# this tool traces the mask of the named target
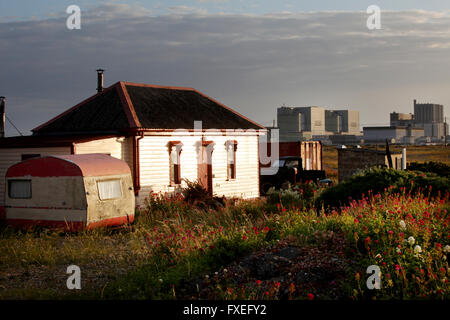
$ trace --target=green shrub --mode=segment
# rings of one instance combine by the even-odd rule
[[[409,163],[407,167],[407,170],[415,171],[428,172],[434,173],[440,176],[449,177],[450,175],[450,166],[444,163],[440,162],[429,161],[429,162],[422,163],[416,162]]]
[[[425,173],[417,171],[402,171],[386,168],[372,168],[353,176],[347,180],[337,185],[324,190],[316,200],[316,207],[334,207],[345,206],[353,200],[361,199],[363,195],[367,196],[369,193],[376,194],[389,190],[393,192],[408,192],[415,193],[419,191],[424,191],[428,196],[444,195],[450,188],[450,179],[446,177],[442,177],[432,173]]]

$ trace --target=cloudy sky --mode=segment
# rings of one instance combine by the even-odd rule
[[[298,106],[320,105],[335,109],[348,108],[361,111],[361,125],[388,125],[390,111],[412,112],[412,100],[444,104],[447,115],[450,102],[450,5],[447,1],[322,0],[318,1],[220,0],[160,1],[0,0],[0,95],[7,96],[7,117],[24,133],[95,93],[97,67],[105,68],[105,87],[120,80],[157,84],[195,87],[264,125],[269,125],[276,116],[276,107],[281,105]],[[81,30],[67,30],[65,9],[72,3],[81,7]],[[381,30],[368,30],[366,8],[374,3],[381,8]],[[17,135],[15,129],[7,122],[7,135]]]

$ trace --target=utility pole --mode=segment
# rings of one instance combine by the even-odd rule
[[[444,126],[444,146],[448,145],[447,144],[447,134],[448,136],[447,129],[447,117],[445,117]]]

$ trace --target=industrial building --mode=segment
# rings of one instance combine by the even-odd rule
[[[383,143],[387,139],[391,143],[414,144],[420,138],[424,136],[424,128],[415,128],[411,126],[386,126],[384,127],[364,127],[363,130],[364,134],[363,137],[365,143]]]
[[[277,109],[277,117],[280,137],[280,141],[289,141],[318,140],[328,143],[332,143],[337,140],[347,143],[359,143],[361,139],[362,135],[360,131],[359,115],[359,111],[351,110],[326,110],[325,108],[316,106],[304,107],[288,107],[284,106]]]
[[[383,142],[387,139],[393,143],[412,144],[418,143],[433,142],[437,143],[445,141],[445,136],[448,135],[448,127],[445,121],[443,109],[443,105],[428,103],[419,104],[414,99],[414,114],[392,112],[390,115],[390,126],[374,127],[363,127],[364,143],[374,143]]]

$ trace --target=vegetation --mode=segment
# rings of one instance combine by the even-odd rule
[[[411,194],[424,193],[430,196],[435,196],[446,193],[450,188],[450,178],[443,176],[439,176],[433,173],[427,173],[412,171],[402,171],[386,168],[373,168],[358,174],[332,187],[324,190],[318,198],[316,202],[318,206],[329,207],[338,207],[346,205],[355,199],[362,199],[365,195],[381,193],[389,189],[392,192],[399,192]]]
[[[0,231],[0,298],[113,299],[398,299],[448,299],[450,293],[448,260],[450,251],[449,232],[449,204],[448,181],[433,174],[410,172],[395,173],[389,170],[372,170],[354,179],[364,194],[358,195],[357,190],[346,191],[353,197],[338,209],[314,210],[314,204],[328,198],[330,192],[345,192],[338,188],[349,189],[350,185],[341,184],[329,189],[319,189],[311,184],[292,186],[288,190],[272,191],[267,199],[249,200],[223,199],[222,206],[205,199],[206,195],[194,184],[182,194],[173,195],[151,194],[139,212],[133,225],[117,229],[101,229],[73,234],[42,230],[19,232],[4,226]],[[80,266],[82,273],[82,290],[68,290],[66,268],[72,264]],[[378,265],[381,273],[381,290],[367,289],[367,268],[372,265]],[[195,193],[202,199],[200,206],[192,205]],[[373,186],[373,192],[366,191],[368,185]]]
[[[429,172],[434,173],[440,176],[446,177],[450,177],[450,165],[440,162],[429,161],[424,163],[414,162],[408,164],[407,169],[413,171]]]

